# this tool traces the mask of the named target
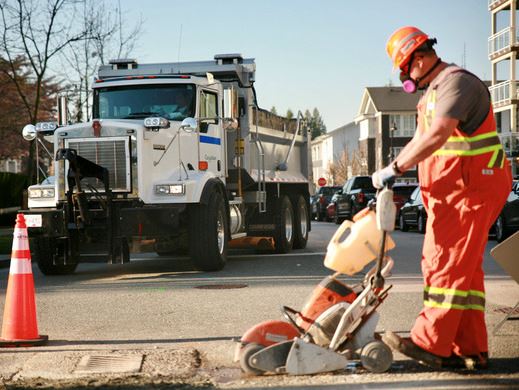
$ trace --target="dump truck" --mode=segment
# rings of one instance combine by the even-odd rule
[[[33,140],[43,138],[53,143],[54,179],[29,187],[29,207],[25,211],[33,256],[43,274],[73,274],[79,262],[95,260],[111,263],[127,263],[132,253],[152,249],[160,255],[188,254],[195,268],[204,271],[220,271],[226,264],[229,245],[238,242],[266,242],[273,252],[286,253],[295,248],[305,248],[311,227],[309,214],[310,136],[301,114],[291,119],[280,117],[258,107],[254,85],[256,67],[254,59],[244,58],[239,54],[223,54],[209,61],[143,64],[131,59],[115,60],[99,68],[93,84],[93,119],[83,123],[42,122],[23,128],[24,139]]]

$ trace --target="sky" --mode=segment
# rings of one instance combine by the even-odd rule
[[[278,113],[283,115],[289,108],[295,113],[316,107],[320,112],[328,132],[353,121],[358,112],[364,89],[371,86],[400,85],[397,73],[393,73],[391,63],[385,52],[385,45],[390,34],[401,26],[414,25],[438,40],[437,53],[445,61],[462,65],[485,80],[491,79],[491,67],[487,51],[491,27],[491,19],[487,0],[371,0],[363,1],[341,0],[147,0],[120,0],[123,16],[129,26],[141,17],[144,24],[132,57],[143,63],[212,60],[215,54],[230,53],[241,53],[244,58],[256,58],[256,88],[259,107],[266,109],[275,106]]]

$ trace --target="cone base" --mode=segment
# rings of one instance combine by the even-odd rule
[[[0,348],[19,347],[24,347],[39,346],[47,344],[48,340],[48,336],[46,335],[39,335],[39,337],[35,339],[21,340],[7,340],[0,338]]]

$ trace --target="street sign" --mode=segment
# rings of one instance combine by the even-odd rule
[[[318,185],[322,187],[323,186],[325,186],[327,182],[326,179],[321,177],[321,178],[318,179]]]

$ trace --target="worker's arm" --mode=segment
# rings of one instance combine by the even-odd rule
[[[399,170],[402,173],[406,171],[431,155],[444,144],[457,126],[460,120],[444,117],[438,117],[433,120],[432,126],[427,131],[421,132],[417,131],[412,139],[404,148],[395,160]],[[373,173],[372,180],[374,187],[380,189],[387,183],[399,175],[395,170],[392,163],[390,165]]]
[[[431,155],[443,145],[452,134],[459,122],[457,119],[444,117],[438,118],[438,117],[434,119],[432,124],[428,130],[423,132],[420,134],[416,133],[412,140],[408,143],[397,157],[396,159],[398,167],[403,173]]]

